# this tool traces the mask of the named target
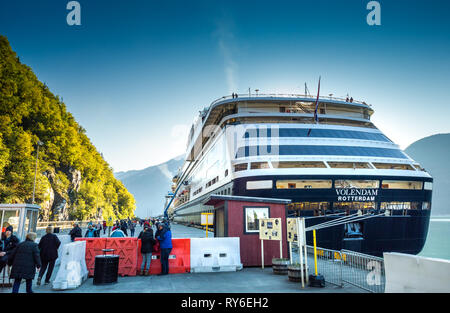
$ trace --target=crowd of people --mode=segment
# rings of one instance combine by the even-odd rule
[[[7,266],[11,267],[9,277],[14,280],[12,291],[14,293],[18,293],[22,279],[26,281],[26,293],[32,293],[32,282],[38,269],[37,285],[39,286],[45,274],[44,284],[49,284],[58,255],[58,249],[62,243],[57,236],[53,232],[53,227],[49,225],[46,229],[46,233],[39,241],[39,245],[35,242],[37,235],[33,232],[27,234],[25,240],[20,242],[19,238],[14,235],[12,226],[8,226],[2,234],[0,241],[0,272]],[[169,272],[169,255],[172,249],[172,235],[169,221],[165,219],[163,220],[150,219],[146,220],[139,219],[133,220],[128,219],[126,220],[116,221],[112,228],[107,226],[105,221],[96,223],[90,222],[86,231],[83,237],[99,237],[102,229],[105,236],[107,230],[110,237],[127,237],[129,229],[131,237],[134,237],[137,224],[144,228],[137,237],[141,240],[141,246],[140,251],[142,255],[142,263],[140,269],[140,275],[145,276],[149,275],[152,256],[153,253],[160,252],[161,272],[157,275],[167,275]],[[72,241],[81,237],[83,232],[80,226],[75,222],[69,234]]]

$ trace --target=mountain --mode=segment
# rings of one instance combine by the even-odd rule
[[[141,217],[156,216],[162,214],[163,212],[165,201],[165,196],[170,189],[172,182],[172,178],[183,164],[184,156],[179,156],[164,163],[146,168],[142,170],[134,170],[123,172],[119,172],[115,173],[115,177],[120,180],[133,195],[136,200],[136,208],[135,215]]]
[[[21,63],[17,55],[12,50],[7,38],[0,35],[0,203],[32,203],[34,193],[35,203],[41,206],[39,219],[44,221],[53,220],[82,220],[98,218],[119,218],[132,217],[135,206],[133,197],[119,180],[115,179],[111,168],[87,136],[84,128],[80,126],[59,97],[54,95],[44,83],[40,82],[30,67]]]
[[[423,168],[433,176],[432,215],[450,215],[450,209],[449,205],[450,201],[450,166],[449,162],[450,150],[450,134],[437,134],[418,140],[405,149],[406,153],[415,160],[419,162]]]

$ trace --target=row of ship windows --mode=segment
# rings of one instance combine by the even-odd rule
[[[397,149],[372,147],[352,146],[333,146],[325,145],[327,146],[313,145],[280,145],[276,144],[270,145],[257,145],[243,146],[239,148],[236,153],[235,158],[240,158],[253,156],[274,155],[331,155],[354,156],[365,156],[407,159],[407,157],[401,150]]]
[[[315,215],[323,215],[333,213],[337,211],[344,210],[363,210],[361,211],[370,210],[376,210],[377,208],[381,210],[428,210],[432,208],[430,202],[401,202],[394,201],[390,202],[383,202],[379,203],[371,202],[333,202],[331,209],[330,202],[300,202],[292,203],[288,204],[288,210],[293,211],[304,211],[306,210],[315,211]],[[329,210],[333,210],[330,213]]]
[[[311,161],[274,161],[270,162],[250,162],[250,170],[258,169],[279,168],[342,168],[365,169],[385,169],[404,170],[408,170],[415,171],[413,170],[425,171],[420,165],[416,164],[412,165],[408,164],[388,163],[380,163],[374,162],[370,163],[366,162],[353,162]],[[248,163],[240,163],[234,165],[234,172],[248,170]],[[269,163],[271,163],[271,167]]]
[[[276,189],[329,189],[333,187],[333,181],[331,180],[276,180]],[[413,181],[383,180],[381,183],[381,189],[403,189],[422,190],[423,188],[426,190],[432,190],[432,182]],[[379,188],[380,184],[380,180],[334,180],[334,188],[356,188],[365,189],[369,188],[374,189]],[[259,181],[248,181],[246,185],[247,190],[268,189],[273,189],[273,180],[261,180]]]
[[[244,135],[244,138],[274,138],[278,137],[283,138],[300,137],[323,138],[341,138],[354,139],[371,140],[387,142],[391,142],[386,136],[380,133],[376,133],[357,131],[346,130],[326,129],[322,129],[292,128],[255,128],[251,129],[248,129]]]

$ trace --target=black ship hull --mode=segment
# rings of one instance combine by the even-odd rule
[[[316,240],[319,247],[335,250],[346,249],[376,256],[382,256],[383,252],[396,252],[412,254],[418,254],[424,246],[427,236],[431,211],[431,206],[426,209],[422,209],[422,202],[431,203],[431,190],[386,190],[380,188],[377,193],[374,207],[367,210],[362,209],[363,213],[379,214],[386,211],[381,208],[381,203],[398,202],[414,202],[419,204],[419,209],[399,210],[389,210],[389,214],[360,221],[358,226],[361,234],[349,235],[346,231],[346,226],[342,225],[316,230]],[[293,203],[300,202],[306,203],[311,202],[328,203],[328,208],[323,217],[315,210],[310,209],[300,210],[288,210],[288,216],[298,216],[305,217],[306,227],[336,219],[345,215],[357,213],[359,209],[340,207],[336,209],[334,204],[338,198],[335,189],[310,189],[282,190],[274,188],[267,190],[246,190],[246,181],[270,179],[276,181],[276,179],[317,179],[321,177],[295,176],[290,177],[284,176],[262,176],[258,177],[249,177],[233,180],[233,195],[271,198],[290,199]],[[339,176],[332,179],[374,179],[374,177],[356,176]],[[307,232],[307,244],[312,246],[313,240],[312,232]],[[408,180],[428,181],[432,183],[432,179],[416,178],[408,177]],[[394,179],[405,180],[405,177],[379,177],[375,179]],[[339,214],[343,215],[325,216],[329,214]]]

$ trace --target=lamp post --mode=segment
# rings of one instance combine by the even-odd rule
[[[44,143],[39,140],[38,139],[37,146],[36,162],[35,165],[35,172],[33,188],[32,200],[32,204],[34,204],[35,200],[35,192],[36,184],[37,172],[39,153],[39,147],[43,145]]]

